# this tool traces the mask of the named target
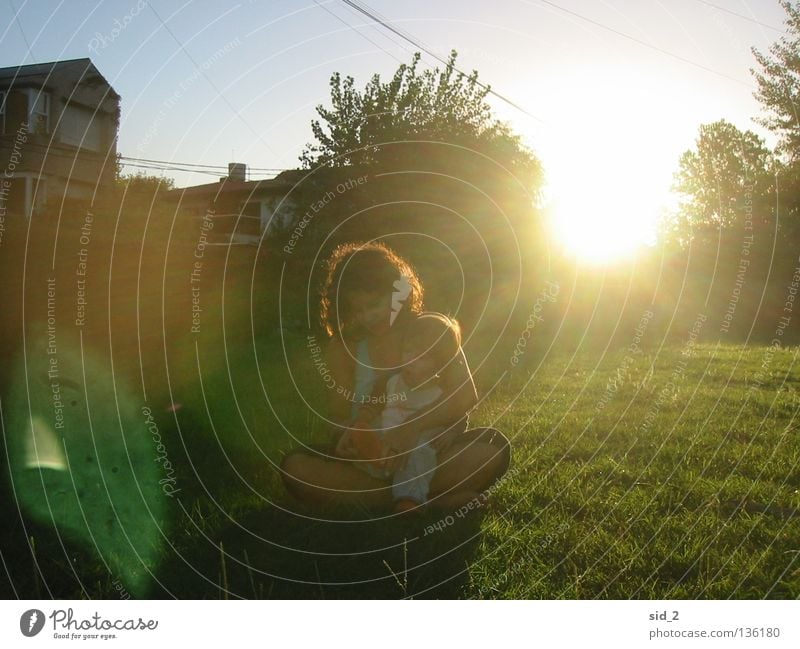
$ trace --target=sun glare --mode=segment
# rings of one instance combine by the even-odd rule
[[[612,262],[631,254],[640,246],[650,239],[655,205],[640,204],[632,195],[605,185],[592,187],[584,185],[583,192],[554,196],[551,214],[553,231],[557,242],[563,246],[567,253],[585,262],[599,264]]]
[[[603,161],[597,160],[561,164],[560,169],[569,168],[569,175],[558,174],[549,188],[550,201],[549,220],[553,241],[569,256],[581,263],[600,265],[622,260],[634,254],[641,246],[652,242],[663,196],[659,190],[658,176],[650,173],[651,166],[644,160],[638,160],[638,167],[632,168],[630,161],[609,157]]]
[[[541,158],[547,179],[545,194],[553,243],[581,264],[599,265],[613,263],[632,256],[644,245],[654,243],[658,217],[671,202],[670,186],[680,152],[685,131],[676,116],[684,115],[685,106],[659,94],[659,83],[639,64],[627,60],[624,66],[598,66],[587,72],[584,66],[573,76],[563,74],[545,81],[545,88],[534,91],[530,84],[511,86],[518,96],[534,105],[542,93],[557,93],[561,101],[558,115],[545,115],[552,123],[534,125],[520,122],[520,131]]]

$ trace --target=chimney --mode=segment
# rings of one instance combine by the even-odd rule
[[[245,163],[240,163],[232,162],[228,164],[228,179],[231,181],[242,182],[246,182],[247,167]]]

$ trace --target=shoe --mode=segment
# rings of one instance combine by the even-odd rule
[[[411,512],[421,512],[423,507],[424,506],[410,499],[402,499],[395,502],[394,512],[399,514]]]

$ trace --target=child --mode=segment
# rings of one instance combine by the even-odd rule
[[[385,390],[373,395],[360,409],[349,431],[349,442],[360,460],[359,466],[375,477],[387,479],[391,477],[393,484],[392,490],[396,512],[410,511],[425,504],[437,463],[437,452],[429,443],[446,429],[440,427],[422,432],[407,453],[393,458],[387,443],[387,433],[393,428],[412,418],[436,402],[442,394],[440,375],[460,353],[460,328],[456,321],[437,313],[424,313],[408,323],[404,334],[402,348],[402,364],[400,371],[387,378]]]
[[[386,504],[392,495],[384,479],[375,478],[363,469],[367,462],[353,462],[356,455],[351,443],[352,423],[364,403],[370,400],[382,376],[397,372],[402,365],[401,355],[405,331],[424,310],[424,287],[411,263],[379,240],[339,244],[330,254],[320,300],[320,321],[329,338],[322,370],[328,399],[327,418],[331,425],[331,443],[322,446],[293,449],[282,459],[279,470],[287,491],[299,500],[311,504],[352,503],[366,506]],[[434,482],[436,503],[442,507],[460,507],[499,479],[508,469],[511,458],[511,444],[504,434],[493,428],[467,428],[466,413],[478,403],[478,397],[464,351],[459,349],[458,358],[442,373],[439,385],[443,393],[437,402],[385,436],[390,443],[405,450],[418,445],[419,433],[446,426],[446,432],[428,444],[437,448],[439,464],[447,462],[447,471],[437,469]],[[390,465],[407,458],[407,454],[389,460]]]

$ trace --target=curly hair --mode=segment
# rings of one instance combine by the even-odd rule
[[[423,309],[423,289],[418,276],[412,265],[382,242],[351,242],[338,245],[331,254],[327,263],[327,272],[321,293],[320,314],[321,324],[329,336],[336,334],[349,335],[352,318],[351,308],[348,300],[340,298],[358,291],[389,296],[398,291],[397,282],[409,292],[397,316],[401,320],[412,314],[420,314]]]

